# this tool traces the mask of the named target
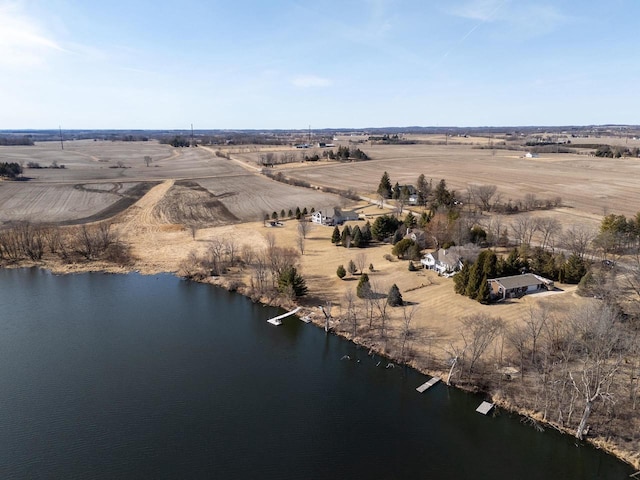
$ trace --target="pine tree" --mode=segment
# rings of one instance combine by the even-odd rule
[[[417,225],[417,221],[415,217],[411,211],[410,211],[406,214],[403,224],[408,228],[413,228]]]
[[[351,233],[352,235],[352,245],[355,247],[359,248],[364,246],[362,240],[362,234],[360,229],[358,225],[355,225]]]
[[[471,267],[465,291],[465,295],[470,298],[475,299],[477,295],[483,275],[482,272],[482,267],[479,261],[476,261]]]
[[[401,189],[398,182],[396,182],[392,190],[392,199],[396,200],[400,198],[401,190]]]
[[[372,239],[371,228],[370,222],[368,221],[367,221],[361,230],[362,235],[362,239],[361,244],[363,247],[369,245]]]
[[[364,272],[361,276],[356,288],[356,295],[360,298],[365,298],[370,296],[371,292],[371,288],[368,275]]]
[[[457,294],[465,295],[466,290],[470,272],[471,266],[468,262],[464,262],[462,269],[454,276],[454,289]]]
[[[357,266],[356,266],[354,261],[352,260],[350,260],[347,268],[349,273],[353,276],[357,271]]]
[[[339,266],[337,269],[336,273],[339,278],[342,279],[345,277],[347,272],[346,271],[343,265],[339,265]]]
[[[344,227],[344,228],[341,235],[341,243],[343,247],[349,247],[351,242],[351,232],[349,227],[348,225]]]
[[[483,304],[488,304],[490,301],[490,290],[488,280],[486,276],[483,276],[476,298],[477,301]]]
[[[398,287],[396,284],[393,284],[388,293],[387,299],[388,305],[392,306],[392,307],[405,305],[402,296]]]
[[[336,246],[340,244],[341,238],[341,236],[340,231],[338,226],[335,226],[332,234],[331,241],[332,243],[336,245]]]
[[[392,191],[390,179],[388,173],[385,171],[383,174],[378,187],[377,192],[379,195],[386,199],[390,198],[392,194]]]
[[[296,297],[304,296],[309,292],[303,277],[299,275],[295,267],[291,266],[284,269],[278,278],[278,291],[285,294],[289,293]]]

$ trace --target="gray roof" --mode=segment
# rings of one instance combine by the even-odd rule
[[[437,251],[433,253],[434,258],[440,263],[452,267],[457,266],[461,260],[461,256],[453,252],[442,249],[438,249]]]
[[[498,282],[501,286],[507,290],[518,288],[522,288],[544,284],[552,284],[552,281],[535,275],[530,273],[519,275],[498,278],[490,280],[490,282]]]

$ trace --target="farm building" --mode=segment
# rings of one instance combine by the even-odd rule
[[[330,226],[342,224],[347,221],[359,220],[359,214],[354,211],[344,211],[338,208],[334,208],[323,211],[320,210],[313,213],[311,217],[311,221],[316,224]]]
[[[491,288],[491,293],[494,298],[499,298],[504,299],[509,298],[520,297],[526,294],[534,293],[543,290],[554,290],[554,285],[553,281],[531,273],[524,274],[488,280]]]

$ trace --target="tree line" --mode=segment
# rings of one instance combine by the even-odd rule
[[[23,169],[21,165],[15,162],[0,162],[0,177],[12,179],[16,179],[23,173]]]
[[[26,222],[20,222],[14,225],[0,229],[0,261],[10,263],[18,263],[25,260],[40,261],[47,255],[55,257],[66,263],[101,260],[127,266],[133,261],[129,246],[122,242],[117,234],[108,223],[102,223],[90,226],[86,225],[70,227],[53,226]]]

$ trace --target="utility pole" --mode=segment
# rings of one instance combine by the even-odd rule
[[[61,126],[59,126],[59,131],[61,147],[61,150],[64,150],[63,139],[61,128]]]
[[[190,146],[193,147],[194,145],[194,136],[193,129],[193,125],[191,122],[191,141]]]

